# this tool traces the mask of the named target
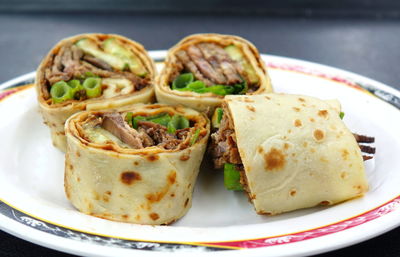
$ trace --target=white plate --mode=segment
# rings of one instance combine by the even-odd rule
[[[194,193],[193,206],[186,216],[171,226],[150,226],[129,224],[109,221],[85,215],[75,210],[68,202],[63,191],[64,155],[51,145],[48,128],[43,124],[37,109],[36,97],[33,86],[20,86],[33,81],[34,73],[24,75],[2,85],[0,89],[9,88],[0,94],[0,138],[0,228],[23,239],[58,250],[81,255],[112,256],[125,256],[135,254],[142,256],[166,255],[185,256],[191,251],[191,256],[243,256],[290,256],[320,253],[346,246],[374,237],[398,226],[400,222],[400,160],[398,156],[400,149],[400,93],[394,89],[372,80],[352,73],[312,63],[275,56],[262,56],[268,65],[275,90],[279,92],[295,93],[315,96],[325,99],[338,98],[341,102],[346,115],[344,120],[352,131],[376,137],[377,152],[374,159],[366,162],[370,191],[362,198],[356,199],[331,207],[320,207],[297,211],[273,217],[257,215],[244,195],[239,192],[231,192],[224,189],[221,174],[212,171],[207,165],[203,166]],[[160,60],[165,56],[165,51],[152,51],[153,59]]]

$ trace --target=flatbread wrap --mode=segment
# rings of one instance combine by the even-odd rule
[[[271,82],[265,65],[261,58],[257,48],[250,42],[238,36],[215,34],[194,34],[183,39],[168,51],[164,67],[157,78],[155,88],[157,100],[162,103],[171,104],[178,103],[200,111],[211,110],[216,106],[220,105],[225,95],[240,94],[254,95],[272,92]]]
[[[38,68],[35,81],[39,107],[45,123],[50,128],[53,145],[65,152],[66,143],[64,125],[67,118],[78,111],[116,108],[137,103],[146,103],[154,101],[154,90],[153,86],[156,70],[153,62],[142,45],[125,37],[111,34],[81,34],[64,39],[57,43],[44,58]]]
[[[298,209],[322,205],[330,205],[364,195],[368,188],[361,150],[355,137],[344,124],[340,116],[340,105],[338,101],[326,101],[307,96],[282,94],[268,94],[253,96],[227,96],[224,101],[220,123],[216,122],[219,127],[217,131],[211,135],[212,143],[210,150],[216,167],[224,167],[225,177],[225,185],[231,186],[234,191],[242,188],[246,191],[257,213],[273,215]],[[232,187],[233,174],[241,184]]]
[[[209,135],[209,120],[205,115],[191,109],[180,107],[173,107],[162,105],[136,105],[131,109],[117,112],[97,111],[89,111],[81,112],[70,117],[66,123],[67,148],[65,166],[65,190],[67,197],[78,210],[84,213],[109,220],[149,225],[169,224],[180,218],[189,210],[192,200],[192,194]]]

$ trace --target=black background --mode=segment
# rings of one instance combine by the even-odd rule
[[[215,1],[210,0],[193,3],[187,1],[163,1],[159,0],[141,1],[77,1],[59,1],[41,0],[33,2],[19,0],[15,1],[0,1],[0,83],[34,70],[50,48],[62,38],[80,33],[96,32],[121,34],[142,43],[148,50],[167,49],[183,37],[192,33],[213,32],[239,35],[253,42],[262,53],[292,57],[329,65],[355,72],[400,89],[400,20],[400,1],[367,1],[363,0],[335,1]],[[392,231],[378,237],[356,245],[324,254],[319,256],[400,256],[400,246],[397,242],[400,237],[400,227]],[[4,232],[0,232],[0,256],[71,256],[38,246],[12,236]]]

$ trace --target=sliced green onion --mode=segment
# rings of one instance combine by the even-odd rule
[[[75,93],[83,89],[83,88],[79,80],[73,79],[75,80],[71,80],[66,83],[72,88],[73,96],[75,96]]]
[[[192,91],[194,91],[206,88],[206,87],[205,83],[199,80],[197,80],[192,82],[188,84],[187,84],[186,88]]]
[[[51,86],[50,94],[52,98],[53,103],[59,103],[63,102],[67,100],[73,99],[73,89],[64,81],[60,81]]]
[[[125,121],[132,127],[133,127],[133,119],[132,121],[133,114],[132,112],[128,112],[125,117]]]
[[[341,120],[342,118],[343,120],[345,113],[344,112],[340,112],[339,116]]]
[[[220,124],[223,116],[223,110],[222,108],[218,108],[216,109],[217,115],[217,120],[218,124]]]
[[[191,73],[183,73],[185,74],[181,74],[176,78],[175,78],[172,84],[172,89],[176,89],[185,88],[189,83],[193,82],[194,78],[193,74]]]
[[[224,165],[224,185],[226,189],[231,190],[243,190],[243,187],[240,182],[240,173],[236,168],[234,164],[226,163]]]
[[[102,93],[101,80],[100,78],[89,77],[88,79],[87,77],[83,83],[83,88],[85,89],[87,97],[92,98],[99,97],[101,94]]]
[[[195,144],[199,137],[200,131],[200,129],[196,129],[196,130],[190,141],[190,145],[191,145]]]
[[[85,76],[84,74],[85,78],[92,77],[98,78],[100,76],[93,74],[95,73],[93,73],[89,71],[87,72],[85,72]]]
[[[146,117],[140,116],[135,116],[132,120],[132,127],[135,129],[139,128],[138,127],[138,121],[145,121],[147,120]]]
[[[165,115],[155,118],[147,118],[148,121],[162,125],[166,127],[167,127],[167,126],[171,119],[171,116],[168,114],[163,114]]]
[[[179,127],[179,129],[182,129],[189,128],[190,124],[189,120],[186,118],[182,116],[180,116]]]
[[[175,134],[176,130],[179,129],[180,117],[182,116],[178,115],[174,115],[168,123],[167,126],[167,132],[171,134]]]

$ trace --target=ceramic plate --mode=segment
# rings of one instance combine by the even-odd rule
[[[376,154],[374,159],[365,162],[370,189],[364,197],[345,202],[336,206],[306,209],[271,217],[257,215],[243,193],[227,191],[223,186],[223,176],[204,164],[195,188],[192,207],[184,218],[170,226],[147,226],[114,222],[85,215],[75,210],[65,197],[63,187],[64,155],[51,144],[49,129],[43,123],[37,107],[35,91],[32,85],[25,85],[33,82],[34,72],[24,75],[1,85],[0,102],[0,143],[0,228],[16,236],[43,246],[78,255],[115,256],[124,256],[137,254],[141,256],[187,256],[188,252],[193,256],[288,256],[315,254],[343,247],[374,237],[398,226],[400,222],[400,160],[398,156],[400,149],[400,92],[373,80],[341,70],[308,62],[274,56],[263,56],[268,67],[275,91],[309,95],[325,99],[339,98],[345,113],[344,121],[353,132],[376,137]],[[154,51],[150,53],[156,61],[162,61],[166,51]]]

